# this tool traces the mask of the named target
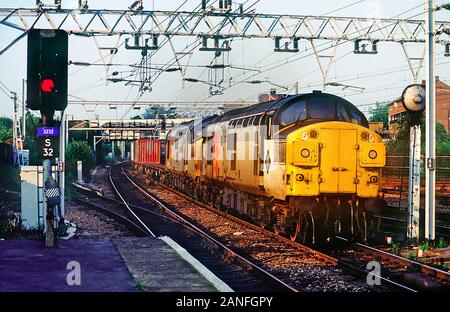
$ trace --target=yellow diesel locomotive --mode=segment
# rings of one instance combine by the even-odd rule
[[[369,216],[377,212],[384,204],[381,194],[381,171],[385,164],[385,147],[380,136],[368,128],[368,123],[363,113],[348,101],[335,95],[315,91],[311,93],[288,96],[280,100],[272,101],[230,111],[222,115],[198,119],[174,127],[167,135],[165,170],[161,172],[161,179],[165,183],[219,208],[245,216],[260,224],[304,242],[315,243],[322,239],[328,240],[338,233],[347,233],[365,241],[376,224]]]

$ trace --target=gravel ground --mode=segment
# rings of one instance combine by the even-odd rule
[[[109,175],[108,177],[110,167],[109,166],[105,166],[99,165],[94,169],[92,173],[92,177],[91,181],[88,185],[88,186],[102,191],[105,196],[111,197],[115,197],[115,194],[110,184]]]
[[[134,234],[128,230],[125,226],[113,219],[91,208],[85,207],[76,203],[68,202],[65,206],[65,216],[67,220],[75,224],[77,228],[74,238],[87,238],[91,239],[96,238],[113,238],[134,236]]]
[[[292,247],[252,229],[230,220],[226,220],[221,216],[198,206],[158,186],[148,190],[155,196],[172,205],[181,213],[210,231],[227,245],[240,250],[248,256],[261,264],[265,269],[278,276],[302,291],[319,292],[329,291],[334,292],[371,292],[380,290],[370,286],[363,281],[357,279],[345,272],[335,265]],[[142,177],[139,173],[133,177],[143,183]]]

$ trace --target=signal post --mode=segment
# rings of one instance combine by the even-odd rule
[[[420,236],[420,226],[419,222],[420,218],[420,155],[421,132],[420,123],[425,107],[425,91],[422,85],[414,84],[407,87],[404,91],[401,98],[404,107],[408,113],[410,129],[410,149],[409,172],[408,195],[408,207],[407,230],[407,239],[409,243],[416,244],[418,243]]]
[[[38,29],[31,29],[28,34],[27,75],[27,103],[30,110],[40,110],[42,121],[42,127],[39,128],[37,135],[42,138],[41,143],[41,153],[43,160],[43,173],[45,201],[44,205],[46,242],[46,247],[56,247],[55,223],[56,207],[61,205],[61,190],[52,175],[52,163],[58,155],[59,149],[59,127],[56,127],[54,120],[55,111],[64,111],[67,105],[68,40],[68,36],[66,32],[62,30]]]

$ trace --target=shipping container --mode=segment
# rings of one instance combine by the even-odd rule
[[[145,163],[149,164],[160,163],[161,157],[161,140],[150,140],[140,139],[142,140],[137,140],[132,143],[132,160],[137,163]]]

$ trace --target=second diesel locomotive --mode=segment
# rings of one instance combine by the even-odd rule
[[[224,209],[248,216],[255,222],[291,236],[293,240],[314,243],[319,239],[331,239],[335,234],[344,232],[366,241],[376,222],[369,216],[377,213],[384,204],[381,194],[381,179],[382,169],[385,165],[385,146],[379,135],[369,129],[367,119],[359,109],[343,98],[330,94],[315,91],[311,93],[288,96],[280,100],[272,101],[230,111],[222,115],[199,119],[176,126],[167,134],[165,169],[160,173],[164,183],[190,194],[198,199]]]

